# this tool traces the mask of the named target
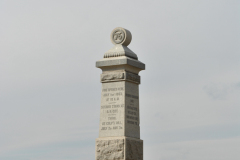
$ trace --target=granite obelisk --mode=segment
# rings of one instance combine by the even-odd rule
[[[143,160],[143,140],[140,139],[140,133],[139,102],[139,91],[140,77],[138,74],[140,71],[145,69],[145,64],[139,61],[137,55],[127,47],[130,43],[132,38],[131,32],[126,29],[119,27],[113,30],[110,37],[110,38],[115,47],[112,48],[104,54],[104,58],[96,62],[96,67],[102,69],[102,73],[100,79],[102,84],[101,101],[100,115],[99,138],[96,139],[96,160]]]

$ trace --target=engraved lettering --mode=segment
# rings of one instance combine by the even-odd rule
[[[138,117],[128,116],[129,115],[125,116],[129,119],[134,120],[138,120]]]
[[[127,120],[127,123],[131,124],[135,124],[133,123],[135,122]]]
[[[133,99],[138,99],[140,97],[129,94],[126,93],[126,97],[135,98]]]
[[[101,109],[111,108],[111,105],[104,105],[106,106],[101,106]]]
[[[107,127],[102,127],[101,131],[102,130],[107,130]]]
[[[128,109],[136,111],[138,110],[137,107],[127,106],[127,110]]]
[[[116,110],[106,110],[106,113],[118,113],[118,109],[114,109]]]
[[[108,120],[116,120],[116,117],[108,117]]]
[[[135,115],[137,115],[136,112],[130,111],[128,111],[128,114]]]
[[[113,129],[118,129],[118,126],[114,126]]]

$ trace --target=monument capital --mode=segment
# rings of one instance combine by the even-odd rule
[[[103,59],[100,60],[96,62],[96,68],[100,68],[104,71],[103,72],[111,70],[116,70],[114,71],[121,70],[125,70],[138,74],[140,70],[145,70],[145,64],[139,61],[137,55],[131,50],[126,46],[131,42],[132,36],[130,32],[126,29],[119,27],[117,27],[112,31],[111,36],[111,40],[114,45],[114,47],[109,50],[104,54]]]
[[[121,27],[117,27],[111,32],[111,36],[110,37],[111,41],[115,46],[113,47],[104,54],[104,58],[120,57],[124,56],[135,59],[136,60],[138,59],[137,55],[127,47],[130,43],[132,38],[131,32],[128,30]]]

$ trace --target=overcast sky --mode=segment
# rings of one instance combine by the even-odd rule
[[[240,0],[234,0],[143,0],[135,1],[123,0],[119,1],[109,0],[98,1],[88,0],[0,0],[0,160],[93,160],[95,156],[95,140],[98,136],[98,129],[100,113],[100,103],[101,87],[100,78],[101,70],[95,67],[95,62],[103,58],[104,53],[113,46],[110,40],[110,32],[117,27],[122,27],[131,31],[133,37],[129,48],[137,54],[140,61],[146,64],[146,71],[141,71],[140,100],[141,137],[144,141],[144,160],[239,160],[240,154],[240,33]]]

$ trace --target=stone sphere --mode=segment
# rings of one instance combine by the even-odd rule
[[[115,45],[119,44],[121,45],[128,46],[130,44],[132,37],[131,32],[126,29],[119,27],[115,28],[111,33],[111,37],[110,35],[111,42]]]

